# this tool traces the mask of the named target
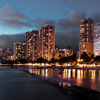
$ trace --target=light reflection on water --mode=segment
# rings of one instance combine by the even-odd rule
[[[30,73],[31,73],[43,76],[49,78],[47,77],[52,78],[53,78],[53,80],[57,79],[55,80],[58,81],[60,86],[63,85],[63,86],[68,85],[68,86],[72,85],[76,85],[80,86],[85,87],[96,90],[100,92],[100,70],[91,70],[75,69],[60,69],[54,68],[56,69],[48,68],[47,69],[45,68],[41,69],[28,69]]]

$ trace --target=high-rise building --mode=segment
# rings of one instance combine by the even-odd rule
[[[14,43],[14,60],[18,60],[25,59],[25,49],[26,43]]]
[[[8,56],[11,56],[12,52],[11,49],[7,48],[1,48],[0,51],[0,60],[2,61],[6,61]]]
[[[45,27],[41,27],[40,30],[40,57],[41,57],[47,60],[50,60],[52,57],[53,50],[55,50],[55,27],[53,26],[48,25]]]
[[[37,60],[39,57],[39,31],[33,30],[30,32],[26,32],[26,58],[28,58],[33,61]]]
[[[90,18],[82,20],[80,22],[80,38],[79,49],[79,53],[80,55],[84,53],[82,52],[86,52],[86,54],[93,54],[94,44],[94,23],[92,19]]]
[[[12,53],[11,49],[7,48],[1,48],[0,51],[1,51],[0,56],[11,56],[11,52]]]
[[[94,55],[96,56],[100,56],[100,23],[99,23],[95,25],[94,28]]]

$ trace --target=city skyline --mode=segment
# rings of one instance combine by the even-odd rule
[[[92,44],[94,44],[95,40],[95,36],[94,35],[95,32],[94,29],[95,31],[94,20],[90,18],[86,19],[81,19],[80,22],[80,29],[79,27],[80,31],[79,35],[80,35],[79,39],[80,39],[78,47],[79,47],[79,51],[80,51],[82,50],[83,52],[87,52],[88,51],[90,53],[91,50],[91,52],[92,55],[94,51],[93,49],[92,52],[91,49],[95,48],[94,47],[93,45],[92,48],[90,47],[91,48],[90,51],[88,50],[90,49],[86,50],[85,49],[91,44],[87,44],[89,45],[85,48],[81,47],[81,50],[80,47],[81,46],[83,41],[85,42],[83,43],[88,42],[86,43],[93,42]],[[48,35],[49,34],[49,26],[51,31],[50,32],[52,32],[52,27],[54,27],[53,32],[54,36],[53,37],[53,41],[52,40],[51,45],[52,43],[53,42],[53,48],[63,49],[67,49],[69,47],[73,48],[69,45],[68,46],[63,48],[59,48],[59,46],[56,46],[55,43],[55,37],[56,39],[55,34],[55,29],[56,31],[55,26],[51,25],[46,25],[48,24],[44,25],[46,26],[40,27],[40,30],[36,30],[26,31],[28,32],[24,33],[25,37],[24,36],[23,38],[23,34],[18,34],[17,38],[21,37],[22,41],[23,39],[24,38],[25,38],[24,41],[20,42],[18,41],[13,43],[21,43],[26,42],[26,45],[28,40],[30,38],[32,41],[32,39],[35,40],[34,37],[33,39],[34,35],[30,37],[29,35],[29,38],[26,38],[28,37],[27,35],[32,33],[33,34],[35,33],[33,32],[38,32],[38,45],[38,49],[41,49],[43,44],[45,44],[41,42],[46,40],[45,39],[43,38],[47,38],[49,38],[47,39],[48,40],[50,37],[46,36],[46,33]],[[43,54],[41,55],[41,50],[39,51],[41,56],[41,58]],[[9,48],[9,46],[7,47],[0,47],[3,48]],[[75,51],[74,49],[74,53],[76,53],[79,52],[78,51],[76,52]],[[12,49],[13,53],[14,51],[13,50],[15,49]],[[96,24],[99,25],[99,23]],[[40,40],[43,39],[45,40]],[[36,41],[33,42],[35,43]],[[85,35],[86,33],[86,37]],[[39,36],[40,38],[39,40]],[[80,54],[82,54],[81,52]],[[28,58],[27,56],[26,58]],[[40,41],[40,44],[39,42]]]
[[[0,59],[0,94],[1,92],[0,99],[3,100],[86,100],[84,99],[91,100],[100,100],[100,9],[100,0],[19,0],[0,0]]]
[[[100,22],[99,15],[99,0],[93,1],[88,1],[90,0],[85,1],[79,0],[81,1],[77,0],[76,1],[75,3],[73,0],[58,0],[54,2],[53,0],[49,1],[43,0],[44,1],[36,0],[28,0],[30,1],[21,0],[20,3],[17,1],[8,0],[6,1],[2,1],[2,3],[0,5],[0,35],[1,33],[0,42],[1,42],[0,47],[8,47],[12,48],[12,44],[15,42],[23,42],[25,39],[25,33],[26,31],[30,31],[31,29],[36,30],[34,29],[39,30],[40,27],[45,26],[45,24],[54,25],[56,29],[55,35],[56,39],[55,40],[56,46],[58,46],[60,48],[65,48],[70,45],[74,50],[74,51],[78,51],[79,35],[79,21],[82,19],[91,17],[89,18],[92,18],[94,20],[95,24]],[[23,40],[19,38],[22,36],[24,36]],[[14,39],[11,38],[13,37]],[[65,42],[66,39],[66,44]],[[75,41],[70,41],[73,40]],[[81,9],[80,7],[81,5]],[[9,37],[9,41],[8,39]],[[9,34],[11,35],[8,35]]]

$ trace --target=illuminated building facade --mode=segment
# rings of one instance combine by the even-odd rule
[[[26,32],[26,58],[28,58],[33,61],[37,60],[39,57],[39,31],[32,30],[31,32]]]
[[[40,30],[40,57],[41,57],[49,61],[52,57],[53,50],[55,50],[55,27],[53,26],[48,25],[45,27],[41,27]]]
[[[14,43],[14,60],[18,60],[25,59],[25,49],[26,43]]]
[[[55,49],[53,52],[53,58],[56,59],[60,59],[62,57],[68,57],[73,55],[73,49],[69,48],[65,49]]]
[[[12,60],[10,61],[14,60],[13,56],[7,56],[7,60]]]
[[[0,51],[1,51],[0,56],[10,56],[12,52],[11,49],[7,48],[1,48]]]
[[[12,52],[11,49],[7,48],[1,48],[0,51],[0,60],[2,61],[6,61],[8,56],[11,56]]]
[[[88,20],[85,19],[80,21],[80,37],[79,50],[79,55],[83,54],[85,52],[88,54],[93,54],[94,52],[93,53],[94,47],[94,23],[92,19],[90,18],[86,19]]]
[[[96,56],[100,56],[100,23],[98,23],[98,24],[94,26],[94,55]]]

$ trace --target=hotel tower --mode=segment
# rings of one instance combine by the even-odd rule
[[[25,59],[25,49],[26,43],[14,43],[14,60],[18,60]]]
[[[39,31],[33,30],[30,32],[26,32],[26,58],[28,58],[33,61],[37,60],[39,57]]]
[[[55,27],[53,26],[48,25],[45,27],[41,27],[40,30],[40,57],[41,57],[49,61],[52,57],[53,50],[55,50]]]
[[[83,52],[86,52],[86,54],[93,54],[94,46],[94,39],[93,41],[94,37],[94,23],[92,19],[90,18],[82,20],[80,22],[80,40],[79,47],[79,51],[80,57],[82,53],[83,55]]]

